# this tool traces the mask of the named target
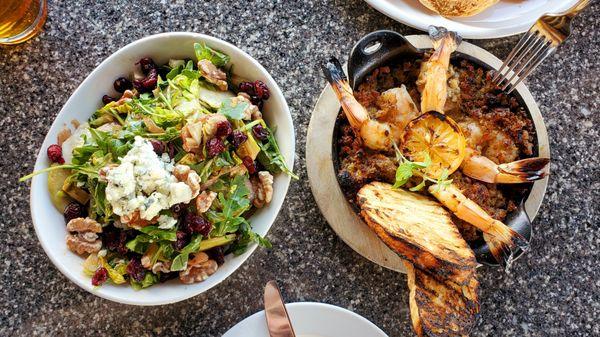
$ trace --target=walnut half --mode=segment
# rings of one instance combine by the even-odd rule
[[[221,70],[214,65],[210,60],[205,59],[198,61],[198,68],[203,77],[209,82],[215,85],[222,91],[227,91],[228,89],[227,77],[226,73]]]
[[[253,205],[258,208],[262,208],[267,204],[271,202],[273,193],[273,176],[267,171],[260,171],[258,174],[258,178],[253,178],[252,181],[255,197],[253,201]]]
[[[189,260],[186,269],[180,272],[179,277],[181,282],[187,284],[201,282],[207,279],[208,277],[216,272],[218,268],[217,262],[209,258],[207,254],[203,252],[200,252],[195,255],[193,259]]]
[[[195,204],[196,204],[196,209],[198,213],[203,213],[207,212],[210,208],[213,202],[216,198],[217,197],[217,193],[213,191],[210,191],[206,190],[201,193],[197,196]]]
[[[93,253],[99,252],[102,246],[102,242],[97,234],[102,232],[102,226],[94,220],[89,218],[76,218],[69,221],[67,225],[67,229],[70,233],[67,235],[66,240],[67,247],[72,251],[78,254]]]
[[[173,170],[173,174],[178,181],[183,182],[188,185],[192,192],[192,199],[199,195],[200,189],[200,178],[196,171],[192,170],[189,166],[181,164],[177,164]]]

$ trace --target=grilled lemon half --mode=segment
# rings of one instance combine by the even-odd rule
[[[438,179],[445,173],[449,175],[459,168],[465,156],[466,150],[466,140],[458,124],[449,117],[438,112],[433,111],[425,113],[414,119],[406,126],[402,141],[402,153],[412,161],[417,162],[425,162],[428,155],[432,162],[426,168],[422,169],[422,173],[433,179]]]

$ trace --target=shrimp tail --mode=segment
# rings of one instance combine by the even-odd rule
[[[498,169],[499,173],[497,179],[497,183],[509,183],[530,182],[544,178],[547,174],[546,168],[550,161],[550,158],[526,158],[528,159],[519,160],[514,162],[498,165]]]
[[[436,184],[429,187],[429,192],[447,208],[453,212],[457,217],[478,228],[484,233],[484,237],[489,246],[491,252],[495,259],[502,265],[507,266],[511,264],[514,253],[520,249],[524,251],[528,249],[528,243],[526,239],[517,232],[500,221],[493,218],[484,210],[473,201],[465,196],[455,185],[451,184],[444,187]]]
[[[345,74],[341,64],[337,58],[331,56],[323,65],[322,69],[325,76],[327,80],[330,84],[339,98],[341,97],[342,93],[346,92],[348,93],[352,93],[352,90],[349,85],[347,77]]]
[[[353,94],[353,90],[350,86],[341,64],[337,58],[332,57],[324,63],[322,67],[323,72],[327,80],[330,84],[337,97],[340,102],[342,107],[351,126],[359,133],[360,129],[365,122],[369,121],[370,117],[366,110],[356,99]]]
[[[444,27],[432,26],[434,25],[428,27],[428,32],[433,45],[434,49],[437,50],[444,46],[446,46],[451,49],[451,52],[455,51],[458,47],[462,41],[462,37],[455,32],[449,31]]]
[[[509,227],[505,226],[498,226],[494,228],[493,233],[484,233],[483,235],[484,239],[488,246],[491,253],[498,263],[507,271],[512,264],[514,254],[519,250],[526,251],[530,245],[524,237]]]
[[[511,184],[526,183],[544,178],[547,174],[546,168],[549,162],[549,158],[529,158],[499,165],[486,157],[478,154],[473,149],[468,149],[467,154],[461,165],[462,171],[465,175],[478,180],[489,183]]]

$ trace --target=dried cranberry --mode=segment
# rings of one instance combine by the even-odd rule
[[[152,139],[149,140],[152,146],[155,153],[160,156],[161,155],[163,154],[165,150],[165,146],[163,142],[158,140]]]
[[[147,75],[146,78],[140,80],[136,80],[133,82],[133,86],[140,92],[149,92],[153,90],[156,86],[158,77],[158,74],[157,69],[150,69],[150,70]]]
[[[206,147],[208,152],[208,156],[210,157],[214,157],[225,151],[225,147],[223,142],[221,139],[217,138],[212,138],[207,142]]]
[[[95,272],[93,276],[91,281],[93,286],[99,286],[106,282],[108,278],[108,272],[106,268],[103,267],[99,267]]]
[[[133,88],[131,81],[126,78],[122,77],[119,77],[114,81],[113,86],[116,91],[120,93],[124,93],[125,91]]]
[[[251,157],[247,156],[243,158],[242,161],[244,165],[247,169],[250,175],[256,173],[256,166],[253,159]]]
[[[176,148],[174,144],[172,143],[167,143],[166,149],[169,156],[172,160],[175,157],[176,153]]]
[[[76,202],[70,202],[65,208],[63,214],[64,218],[67,223],[71,220],[76,218],[83,217],[85,216],[85,212],[83,206],[80,204]]]
[[[224,260],[224,255],[222,247],[216,247],[211,249],[206,252],[208,254],[209,258],[215,261],[218,265],[222,265],[225,261]]]
[[[240,145],[244,143],[248,138],[246,134],[238,130],[236,130],[232,132],[232,133],[228,138],[229,142],[233,145],[233,147],[237,149]]]
[[[48,146],[47,153],[49,160],[54,163],[64,164],[64,160],[62,156],[62,149],[60,145],[55,144]]]
[[[152,59],[148,57],[146,57],[139,60],[140,67],[141,69],[144,74],[148,74],[151,70],[156,68],[156,65]]]
[[[216,131],[215,136],[222,139],[228,137],[232,132],[232,127],[230,122],[226,120],[225,120],[218,122],[216,126]]]
[[[177,231],[176,234],[177,239],[173,244],[173,248],[177,251],[181,251],[188,243],[188,234],[183,231]]]
[[[180,273],[172,272],[166,272],[168,273],[161,272],[159,276],[159,282],[163,283],[167,281],[175,278],[180,275],[178,274]]]
[[[258,108],[259,111],[262,111],[264,106],[264,101],[261,100],[259,101],[255,104]]]
[[[115,101],[117,100],[115,98],[108,95],[103,95],[102,100],[103,104],[105,104],[105,105]]]
[[[260,97],[255,95],[251,95],[250,98],[251,103],[255,105],[260,104],[258,103],[262,101]]]
[[[193,213],[189,213],[185,216],[183,229],[189,234],[194,234],[198,233],[206,237],[212,229],[212,224],[202,216]]]
[[[268,100],[270,96],[270,92],[267,86],[264,82],[258,80],[254,82],[254,89],[257,96],[263,100]]]
[[[126,268],[126,271],[135,281],[140,282],[144,279],[146,272],[146,271],[142,265],[140,259],[137,257],[133,257],[128,264]]]
[[[241,82],[239,85],[239,90],[243,92],[245,92],[249,94],[254,94],[254,84],[251,82]]]
[[[128,238],[126,232],[115,228],[110,229],[105,229],[102,235],[103,246],[105,246],[108,250],[116,252],[122,255],[129,253],[127,247],[125,246]]]
[[[173,214],[173,215],[178,216],[182,214],[185,210],[185,208],[184,204],[181,203],[173,205],[170,209]]]
[[[261,124],[256,124],[252,129],[254,134],[256,138],[262,141],[266,140],[267,139],[269,134],[268,130],[264,128]]]

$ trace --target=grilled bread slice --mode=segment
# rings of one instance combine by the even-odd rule
[[[467,336],[475,324],[479,313],[479,307],[477,294],[478,282],[474,276],[469,285],[463,287],[462,291],[455,289],[454,285],[438,281],[430,275],[416,268],[410,262],[406,263],[409,292],[409,304],[413,328],[418,336],[440,337],[461,336]]]
[[[357,194],[358,203],[361,209],[361,216],[375,233],[393,250],[403,258],[442,280],[451,279],[459,286],[466,285],[472,279],[476,265],[476,261],[473,253],[451,220],[450,214],[437,202],[425,196],[401,189],[392,189],[391,185],[378,182],[372,182],[362,187]]]

